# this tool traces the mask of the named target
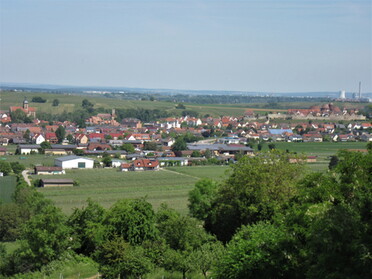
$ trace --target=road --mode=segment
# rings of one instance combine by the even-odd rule
[[[31,186],[31,183],[29,179],[27,174],[29,170],[25,169],[27,170],[22,171],[22,174],[24,179],[29,186]]]

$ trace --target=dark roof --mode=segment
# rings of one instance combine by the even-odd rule
[[[20,148],[35,149],[41,148],[41,146],[37,144],[30,145],[24,144],[17,146]]]
[[[236,150],[241,151],[253,151],[253,149],[249,147],[242,145],[237,145],[219,144],[187,144],[188,149],[191,150],[206,150],[208,149],[213,151],[216,150],[221,150],[232,151]]]
[[[38,171],[62,171],[62,167],[55,167],[41,166],[37,166],[34,168]]]
[[[52,149],[73,149],[77,148],[77,145],[67,145],[57,144],[53,144],[51,145]]]
[[[41,180],[45,185],[45,183],[52,184],[70,184],[74,183],[73,179],[41,179]]]

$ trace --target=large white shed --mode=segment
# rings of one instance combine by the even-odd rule
[[[72,169],[76,168],[83,169],[93,168],[94,164],[94,160],[89,158],[82,157],[73,155],[69,156],[60,157],[55,159],[55,166],[58,166],[63,168],[64,169]]]

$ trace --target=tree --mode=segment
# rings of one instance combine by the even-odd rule
[[[272,143],[271,143],[269,144],[268,145],[269,149],[271,150],[276,149],[276,145]]]
[[[41,143],[40,146],[39,153],[43,154],[45,153],[45,149],[51,149],[51,145],[50,142],[46,141],[45,141]]]
[[[104,156],[103,155],[102,162],[103,163],[105,167],[111,167],[112,165],[112,160],[110,156],[108,155]]]
[[[74,143],[74,137],[70,134],[68,134],[66,138],[70,144]]]
[[[177,151],[182,151],[187,149],[187,145],[186,140],[182,137],[178,137],[175,141],[175,142],[172,146],[172,151],[176,152]]]
[[[18,162],[11,162],[10,164],[12,169],[15,174],[20,174],[24,169],[25,171],[25,166],[21,164]]]
[[[11,118],[13,123],[24,123],[27,117],[26,113],[22,110],[21,109],[17,109],[17,110],[11,113]]]
[[[146,257],[144,249],[140,246],[132,246],[121,237],[115,236],[112,240],[106,241],[97,252],[95,257],[100,265],[100,271],[103,275],[104,278],[110,278],[114,279],[119,278],[140,278],[147,273],[151,272],[153,270],[154,266],[150,259]]]
[[[205,221],[206,229],[216,235],[221,240],[226,241],[230,239],[234,233],[236,229],[243,225],[251,224],[263,220],[270,220],[276,211],[280,211],[295,193],[295,183],[300,179],[302,168],[302,164],[289,164],[289,154],[278,152],[270,152],[254,157],[243,157],[232,167],[230,176],[218,190],[217,197],[212,203],[212,206]]]
[[[263,143],[261,142],[259,142],[257,146],[259,152],[260,151],[261,151],[263,147]]]
[[[332,170],[333,169],[337,166],[338,162],[338,157],[335,155],[333,155],[333,157],[332,155],[328,166],[329,170]]]
[[[70,230],[65,223],[65,218],[61,211],[51,204],[44,207],[25,224],[22,234],[22,239],[26,241],[21,244],[20,252],[22,250],[22,258],[31,263],[34,268],[39,268],[55,259],[71,245],[69,237]]]
[[[186,109],[186,107],[181,103],[179,103],[176,107],[176,109]]]
[[[15,203],[6,203],[4,204],[0,204],[0,241],[15,241],[20,235],[21,230],[21,226],[24,220],[21,217],[21,211],[20,213],[21,208]]]
[[[4,176],[8,176],[12,171],[11,165],[8,162],[0,161],[0,172],[2,172]]]
[[[60,101],[58,100],[60,99],[54,99],[52,103],[52,106],[56,106],[55,107],[59,106]]]
[[[88,109],[93,108],[94,104],[89,101],[88,99],[84,99],[82,102],[82,106],[83,108]]]
[[[151,150],[156,151],[157,149],[157,143],[155,142],[144,142],[144,150]]]
[[[27,129],[24,134],[23,137],[28,143],[30,139],[30,131],[31,130]]]
[[[372,142],[371,141],[367,143],[367,148],[368,152],[372,152]]]
[[[133,145],[129,143],[125,143],[119,147],[121,148],[119,149],[127,151],[129,153],[134,153],[135,151],[135,149]]]
[[[201,157],[201,155],[200,151],[196,150],[194,150],[191,155],[191,157]]]
[[[173,271],[178,271],[182,273],[182,279],[186,279],[186,273],[192,271],[196,269],[196,263],[193,252],[191,253],[184,251],[179,251],[171,249],[168,249],[165,253],[164,257],[165,259],[163,265],[163,266],[166,270]]]
[[[96,202],[95,202],[88,198],[87,202],[87,206],[82,208],[75,208],[75,209],[69,218],[67,223],[73,231],[73,238],[75,238],[77,243],[75,250],[77,253],[81,253],[85,255],[89,256],[94,253],[99,246],[102,245],[106,237],[106,228],[103,226],[104,216],[106,212],[105,209]]]
[[[205,220],[208,215],[208,213],[212,206],[212,202],[216,197],[218,186],[217,182],[207,178],[205,178],[198,181],[195,185],[194,189],[189,192],[189,206],[190,214],[194,217],[200,220]]]
[[[193,256],[196,267],[201,271],[205,279],[206,278],[207,278],[208,273],[212,268],[216,268],[219,260],[221,259],[225,251],[224,247],[220,242],[216,241],[217,242],[212,242],[204,244],[198,249],[194,252]]]
[[[58,142],[60,143],[64,140],[66,132],[64,127],[61,125],[60,125],[55,132],[57,139],[58,137]]]
[[[31,101],[37,103],[45,103],[47,100],[39,96],[35,96],[37,97],[33,97]]]
[[[279,227],[266,222],[260,222],[250,226],[243,226],[228,245],[224,254],[217,264],[217,278],[291,278],[291,264],[290,259],[286,255],[283,245],[287,237],[284,231]]]
[[[152,208],[152,205],[143,199],[128,200],[124,199],[117,202],[109,209],[104,222],[109,228],[109,233],[111,236],[118,235],[124,238],[124,240],[132,244],[140,244],[146,240],[151,240],[156,238],[158,232],[155,226],[155,214]]]

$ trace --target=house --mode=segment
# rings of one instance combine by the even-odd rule
[[[84,134],[76,134],[75,139],[76,143],[81,144],[87,144],[89,140],[89,138]]]
[[[36,175],[46,175],[65,174],[65,171],[61,168],[63,167],[52,167],[40,166],[36,166],[34,169]]]
[[[189,163],[190,158],[180,157],[160,157],[162,158],[158,158],[160,165],[160,166],[164,167],[169,166],[187,166]]]
[[[363,134],[360,136],[361,141],[367,142],[371,142],[372,140],[372,135],[370,134],[365,134],[367,133]]]
[[[46,140],[45,137],[41,134],[36,133],[32,138],[32,142],[36,144],[40,144]]]
[[[225,138],[221,138],[217,140],[217,143],[226,144],[239,144],[240,140],[238,137],[223,137]]]
[[[65,149],[45,149],[44,152],[45,154],[56,155],[67,155],[67,153]]]
[[[58,143],[58,139],[55,132],[47,132],[45,135],[45,140],[51,143],[51,144],[55,144]]]
[[[93,168],[94,164],[94,160],[89,158],[81,157],[73,155],[69,155],[71,156],[66,156],[58,158],[55,159],[55,166],[58,166],[63,168],[64,169],[72,169],[76,168],[81,169],[89,169]]]
[[[35,144],[33,145],[21,144],[23,145],[18,145],[17,149],[19,154],[26,154],[35,153],[39,153],[40,145]]]
[[[67,186],[71,187],[74,185],[74,181],[71,179],[41,179],[41,187],[56,187]]]
[[[159,162],[158,160],[144,159],[137,159],[130,163],[123,163],[120,168],[121,168],[121,171],[141,171],[154,170],[158,170],[159,168]]]
[[[126,118],[122,119],[122,126],[130,128],[142,128],[142,124],[140,120],[135,118]]]

